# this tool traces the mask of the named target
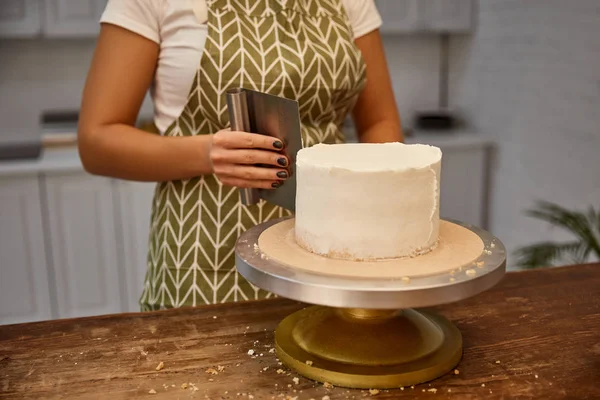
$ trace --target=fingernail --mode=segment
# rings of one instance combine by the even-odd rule
[[[281,186],[281,183],[277,182],[273,182],[271,186],[274,188],[279,188],[277,187]]]
[[[280,141],[275,141],[274,140],[273,145],[276,149],[282,149],[283,147],[283,143]]]
[[[277,173],[277,177],[282,178],[280,179],[284,179],[288,177],[288,173],[285,171],[280,171],[278,172]]]
[[[286,166],[287,164],[287,159],[282,157],[277,159],[277,163],[282,166]]]

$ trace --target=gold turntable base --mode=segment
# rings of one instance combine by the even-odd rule
[[[445,318],[421,310],[428,307],[456,302],[476,295],[492,287],[500,281],[505,273],[506,259],[505,248],[500,240],[484,230],[456,221],[440,221],[439,244],[435,250],[419,257],[373,262],[357,262],[331,259],[315,255],[299,248],[292,233],[294,218],[284,218],[257,225],[242,234],[236,246],[236,265],[239,272],[256,286],[280,296],[314,305],[285,317],[276,329],[275,342],[278,356],[285,365],[305,377],[337,386],[365,389],[387,389],[414,385],[433,380],[452,370],[462,358],[462,336],[458,329]]]
[[[275,333],[275,340],[277,355],[283,363],[303,376],[316,381],[349,388],[369,389],[373,388],[386,389],[413,385],[432,380],[452,370],[458,363],[462,355],[462,338],[458,329],[443,317],[410,309],[398,311],[362,309],[339,309],[320,306],[312,306],[290,315],[281,322]]]

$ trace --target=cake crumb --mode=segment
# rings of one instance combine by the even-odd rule
[[[181,388],[182,390],[186,390],[188,388],[188,384],[186,383],[182,383]]]
[[[223,372],[225,368],[224,366],[219,366],[221,365],[217,366],[218,373],[219,372]]]
[[[469,269],[464,272],[469,276],[474,276],[476,275],[476,271],[473,269]]]
[[[330,397],[328,395],[324,395],[326,396],[323,396],[321,400],[330,400]]]
[[[485,383],[483,383],[482,382],[481,387],[485,387]]]
[[[332,389],[334,386],[328,382],[324,382],[323,385],[326,389]]]
[[[269,353],[275,353],[275,348],[271,348],[269,351]]]
[[[285,371],[283,369],[279,369],[275,372],[278,374],[283,374]]]
[[[295,385],[299,384],[299,378],[297,377],[295,377],[291,380],[293,380],[294,384],[297,384]]]
[[[249,349],[251,350],[248,350],[247,354],[252,356],[253,354],[254,356],[255,351],[253,349]]]
[[[496,364],[500,364],[501,363],[500,360],[496,360],[495,362]]]
[[[480,268],[482,268],[484,266],[484,262],[482,261],[480,261],[476,263],[476,266]]]
[[[534,375],[536,379],[538,379],[538,375],[536,374]]]
[[[455,369],[454,372],[455,375],[459,375],[460,371],[457,369]]]
[[[151,394],[156,394],[157,393],[154,389],[150,389],[148,393]]]
[[[434,394],[439,390],[435,388],[430,388],[432,389],[428,389],[428,392],[434,393]]]
[[[156,371],[159,371],[163,369],[164,367],[164,362],[161,361],[156,367],[156,369],[155,367]]]
[[[369,389],[369,391],[370,395],[375,396],[379,394],[381,392],[377,389]]]
[[[307,360],[306,363],[307,365],[312,366],[313,365],[313,361],[309,360]]]
[[[410,278],[406,276],[405,276],[401,278],[404,283],[408,283],[410,282]]]

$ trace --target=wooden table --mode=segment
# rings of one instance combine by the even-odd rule
[[[163,311],[143,314],[124,314],[14,325],[0,326],[0,399],[78,399],[82,398],[99,399],[282,399],[290,398],[307,399],[360,399],[373,396],[369,391],[328,388],[298,376],[279,364],[272,349],[273,332],[280,319],[304,306],[294,301],[277,299],[264,301]],[[380,391],[375,398],[538,399],[600,399],[600,264],[585,265],[511,273],[494,289],[470,299],[434,309],[454,321],[463,334],[465,349],[457,374],[451,373],[430,383],[411,388]]]

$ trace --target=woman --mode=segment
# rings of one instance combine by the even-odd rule
[[[304,145],[344,142],[340,128],[346,116],[352,111],[360,141],[365,142],[402,141],[402,133],[378,30],[381,20],[372,0],[109,0],[103,16],[100,36],[84,91],[79,130],[79,151],[84,166],[89,173],[130,180],[158,182],[153,201],[147,274],[140,302],[143,310],[263,298],[269,294],[253,286],[235,271],[234,248],[238,235],[252,226],[290,213],[286,210],[265,202],[247,207],[240,204],[238,187],[271,189],[286,180],[288,160],[281,153],[282,144],[273,137],[229,131],[225,92],[232,87],[244,87],[299,101]],[[139,109],[149,86],[155,107],[154,121],[161,135],[150,134],[134,127]],[[265,163],[277,168],[255,167]]]

